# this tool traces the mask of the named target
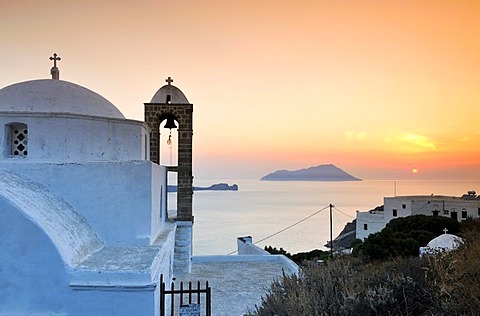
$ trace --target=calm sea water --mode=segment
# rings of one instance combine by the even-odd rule
[[[318,211],[323,210],[314,216],[287,230],[257,244],[262,248],[266,245],[282,248],[292,253],[322,249],[329,239],[329,211],[328,206],[331,202],[335,207],[332,213],[334,238],[338,235],[346,223],[354,219],[357,210],[366,211],[383,204],[383,197],[398,195],[439,195],[460,196],[470,190],[480,191],[480,182],[416,181],[385,181],[367,180],[359,182],[278,182],[238,179],[239,180],[195,180],[195,186],[208,186],[214,183],[225,182],[239,185],[239,191],[198,191],[194,193],[194,203],[193,210],[195,218],[194,229],[194,255],[227,254],[236,250],[236,237],[252,235],[254,243],[278,232]],[[169,205],[175,207],[176,194],[169,193]]]

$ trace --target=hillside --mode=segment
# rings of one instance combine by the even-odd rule
[[[260,179],[262,181],[361,181],[361,179],[352,176],[341,169],[337,167],[332,164],[327,164],[325,165],[321,165],[304,169],[296,170],[292,171],[286,170],[278,170],[269,174],[265,176]]]

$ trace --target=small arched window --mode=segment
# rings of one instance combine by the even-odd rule
[[[12,156],[16,156],[23,157],[28,155],[28,126],[23,123],[11,123],[6,125],[6,147],[7,145],[6,151],[7,155]]]

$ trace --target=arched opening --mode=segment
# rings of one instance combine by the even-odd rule
[[[180,104],[173,103],[173,99],[171,104],[161,103],[145,103],[145,120],[152,130],[150,140],[150,153],[151,161],[167,167],[169,184],[177,184],[176,192],[169,195],[169,201],[171,196],[177,195],[176,202],[177,220],[182,221],[192,221],[193,182],[192,167],[192,147],[193,125],[193,105],[184,103]],[[175,125],[171,128],[170,147],[167,143],[170,134],[169,121]],[[168,210],[170,210],[174,203],[168,204]],[[160,101],[164,102],[165,98]],[[171,160],[170,157],[170,149],[171,151]]]
[[[176,118],[172,115],[165,115],[160,119],[161,121],[159,125],[160,159],[160,164],[166,166],[170,167],[178,165],[178,126],[179,124]]]
[[[167,167],[167,185],[171,188],[167,195],[167,210],[168,214],[175,214],[177,209],[178,171],[177,173],[178,161],[178,155],[179,135],[178,131],[179,123],[176,117],[172,114],[163,114],[159,119],[160,122],[159,127],[159,164]]]

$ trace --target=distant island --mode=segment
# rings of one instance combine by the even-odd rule
[[[278,170],[265,176],[260,179],[262,181],[362,181],[361,179],[354,177],[337,167],[332,164],[326,164],[312,167],[305,169],[291,171],[287,170]]]
[[[214,184],[208,187],[195,187],[194,185],[193,190],[196,191],[238,191],[238,185],[236,184],[230,185],[226,183],[217,183],[219,184]],[[168,192],[177,192],[177,186],[175,185],[168,185]]]

